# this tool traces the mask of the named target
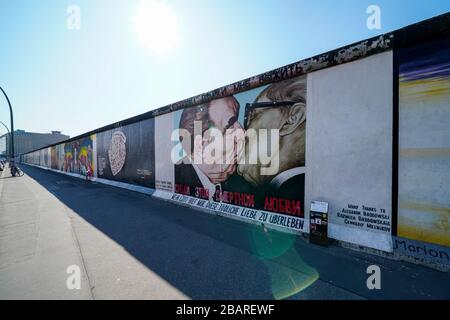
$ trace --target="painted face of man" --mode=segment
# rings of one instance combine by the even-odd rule
[[[306,116],[306,107],[303,95],[304,87],[301,81],[295,81],[292,83],[284,83],[275,88],[271,95],[277,99],[275,101],[267,97],[267,92],[260,95],[253,105],[248,105],[246,129],[248,135],[252,129],[258,136],[258,139],[248,140],[245,147],[245,151],[246,157],[263,147],[261,139],[261,129],[266,129],[269,137],[265,140],[269,142],[267,148],[270,154],[269,162],[265,161],[263,166],[261,155],[258,151],[258,159],[257,164],[253,164],[248,161],[239,165],[237,171],[241,175],[248,181],[255,186],[262,186],[271,181],[273,177],[282,172],[295,167],[304,166],[305,160],[305,138]],[[263,103],[274,103],[278,105],[265,107]],[[275,135],[275,145],[272,140],[273,134]],[[289,94],[283,94],[289,91]],[[285,88],[286,85],[291,87]]]
[[[247,130],[254,130],[259,137],[259,129],[267,129],[267,134],[270,135],[272,129],[280,129],[286,120],[286,115],[288,108],[284,107],[265,107],[261,108],[250,109],[247,120]],[[274,175],[278,174],[278,172],[273,175],[261,175],[261,168],[262,166],[260,162],[256,164],[250,164],[248,160],[243,164],[239,164],[237,171],[246,180],[255,186],[259,186],[269,181]],[[261,139],[247,139],[245,147],[245,154],[248,158],[251,149],[254,153],[258,148],[258,142]],[[262,102],[272,102],[264,96],[256,101],[257,103]],[[272,152],[278,152],[278,150],[273,150],[269,149]],[[267,141],[271,141],[269,137]],[[263,166],[267,167],[268,165]]]
[[[239,111],[239,105],[233,97],[225,97],[227,98],[218,99],[210,102],[208,110],[209,120],[209,129],[215,129],[218,134],[220,132],[222,138],[222,142],[218,151],[222,151],[220,163],[211,164],[212,160],[208,158],[209,154],[203,154],[203,163],[198,166],[203,173],[208,176],[211,182],[216,183],[220,183],[226,181],[230,175],[234,173],[236,169],[236,158],[237,151],[236,142],[228,144],[226,142],[226,136],[227,132],[238,129],[243,130],[242,127],[238,121]],[[212,135],[210,130],[207,130],[203,136],[202,146],[204,150],[215,141],[215,137]]]
[[[241,128],[241,127],[238,121],[239,111],[239,106],[234,98],[230,97],[214,100],[210,102],[208,111],[211,124],[216,128],[222,132],[222,134],[225,134],[226,130],[237,127]]]

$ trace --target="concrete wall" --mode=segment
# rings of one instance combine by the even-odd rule
[[[387,252],[396,252],[450,266],[450,175],[450,71],[450,13],[439,17],[255,76],[195,97],[92,131],[59,144],[23,155],[24,162],[81,177],[92,167],[97,181],[152,194],[157,197],[288,232],[306,235],[309,231],[309,209],[312,201],[319,200],[329,202],[329,236],[334,239]],[[263,102],[278,102],[289,101],[288,105],[267,108],[258,112],[259,128],[277,128],[294,135],[296,139],[279,138],[289,151],[282,159],[290,164],[261,183],[245,175],[253,167],[238,167],[220,183],[212,183],[199,172],[198,167],[178,161],[174,163],[171,156],[179,135],[172,132],[180,127],[182,115],[197,109],[201,115],[206,109],[211,121],[213,105],[223,103],[221,119],[216,126],[233,119],[235,128],[246,125],[247,107]],[[293,213],[280,200],[301,204],[301,210]],[[288,190],[272,189],[273,181],[289,186]],[[99,160],[110,176],[99,177]],[[223,197],[223,191],[234,193],[234,201]],[[179,149],[180,160],[186,160],[187,150]],[[236,114],[232,117],[226,112],[231,103]],[[268,196],[279,205],[267,206]],[[256,201],[245,204],[247,195]],[[256,122],[249,121],[249,128],[256,127]],[[219,190],[220,198],[215,198],[214,189]],[[101,137],[101,154],[98,145],[97,137]],[[287,114],[290,119],[276,123]],[[179,186],[192,187],[189,192]]]
[[[391,231],[392,159],[393,101],[392,84],[392,51],[384,53],[346,64],[314,72],[308,75],[307,153],[306,196],[306,207],[313,200],[329,201],[329,235],[333,238],[392,252]],[[371,224],[363,220],[369,216],[376,216]]]

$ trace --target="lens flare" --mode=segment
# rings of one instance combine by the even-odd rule
[[[317,270],[303,261],[300,255],[296,250],[294,246],[297,237],[293,234],[286,234],[263,228],[253,228],[250,235],[253,252],[264,262],[266,266],[271,279],[271,287],[274,298],[278,300],[288,298],[306,289],[319,279],[319,274]]]

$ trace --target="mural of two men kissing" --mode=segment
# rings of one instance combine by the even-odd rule
[[[295,78],[278,82],[231,96],[214,100],[208,103],[178,111],[174,118],[174,126],[187,133],[189,138],[179,136],[183,151],[175,165],[175,192],[181,194],[250,208],[300,217],[304,217],[305,146],[306,114],[306,76]],[[217,143],[215,135],[211,133],[212,127],[223,134],[223,155],[212,154],[215,159],[223,159],[223,161],[196,161],[209,157],[205,153],[212,144]],[[225,135],[231,135],[235,139],[227,139]],[[201,123],[201,132],[197,131]]]

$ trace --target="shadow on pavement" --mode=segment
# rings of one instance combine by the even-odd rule
[[[261,227],[244,223],[154,199],[146,195],[118,188],[88,182],[49,171],[22,165],[24,172],[45,188],[90,224],[121,246],[144,265],[191,298],[196,299],[305,299],[343,299],[374,298],[379,299],[450,298],[450,293],[441,286],[442,281],[448,281],[448,275],[423,267],[348,250],[334,246],[327,248],[311,245],[298,237],[274,231],[264,231]],[[372,264],[379,264],[382,269],[383,290],[368,290],[366,284],[367,277],[366,268]],[[434,295],[428,295],[431,290]]]

